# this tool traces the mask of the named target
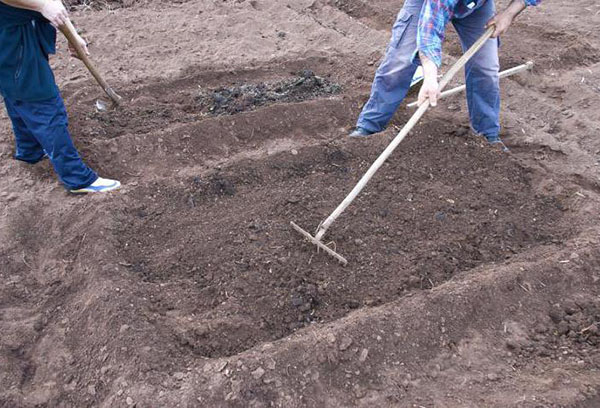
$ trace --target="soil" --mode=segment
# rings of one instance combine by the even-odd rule
[[[70,114],[70,129],[84,159],[103,176],[122,180],[122,190],[105,196],[70,196],[58,183],[47,160],[33,167],[10,159],[15,145],[6,113],[0,113],[0,203],[0,407],[451,407],[586,408],[600,406],[600,233],[597,228],[600,211],[600,35],[600,6],[589,2],[548,0],[522,14],[502,41],[502,69],[534,59],[534,72],[503,80],[502,135],[512,152],[499,153],[470,132],[464,95],[453,96],[428,113],[326,235],[326,240],[350,261],[345,267],[316,249],[290,228],[290,220],[312,232],[337,206],[412,113],[402,106],[388,130],[365,141],[346,138],[369,94],[370,83],[389,36],[389,27],[401,5],[389,0],[161,2],[160,1],[73,4],[73,17],[90,41],[93,60],[126,102],[121,109],[98,110],[96,100],[107,100],[79,62],[68,58],[63,38],[52,63]],[[444,70],[461,54],[455,34],[448,35]]]

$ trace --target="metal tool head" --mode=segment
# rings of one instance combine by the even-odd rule
[[[298,232],[302,235],[310,242],[315,245],[320,249],[321,249],[331,256],[338,260],[342,265],[346,266],[349,262],[342,256],[329,247],[324,244],[320,241],[315,238],[309,233],[303,229],[293,222],[290,222],[291,226]]]

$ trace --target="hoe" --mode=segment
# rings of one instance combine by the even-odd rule
[[[100,74],[91,60],[86,54],[83,48],[75,40],[76,32],[74,27],[70,21],[58,28],[65,36],[69,42],[73,46],[79,57],[99,84],[116,106],[120,105],[122,99],[108,84]]]
[[[328,229],[334,222],[354,200],[377,171],[412,129],[429,108],[430,104],[427,99],[418,109],[409,120],[403,128],[363,176],[354,188],[328,218],[321,222],[314,237],[295,223],[291,221],[291,226],[298,232],[304,236],[307,240],[338,260],[342,265],[347,265],[348,261],[341,255],[322,241],[324,236]],[[439,84],[440,92],[444,89],[456,74],[467,62],[483,45],[492,35],[494,28],[492,25],[450,69],[442,79]],[[530,68],[532,64],[528,63],[521,67],[513,68],[511,74]]]

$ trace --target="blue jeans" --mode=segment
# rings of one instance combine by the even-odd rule
[[[69,133],[67,115],[61,96],[57,95],[53,98],[41,101],[31,102],[15,101],[8,98],[4,98],[6,109],[12,123],[16,141],[16,159],[30,163],[35,163],[39,161],[47,154],[61,182],[69,189],[78,189],[90,186],[98,177],[94,171],[84,164],[77,150],[74,146]]]
[[[373,133],[383,131],[409,90],[411,81],[418,65],[413,59],[417,44],[417,30],[420,13],[425,0],[406,0],[402,9],[399,13],[392,31],[392,36],[383,61],[376,72],[369,101],[365,104],[356,125]],[[490,39],[484,45],[470,60],[465,67],[468,107],[472,128],[490,140],[497,139],[500,130],[499,115],[500,107],[498,39]],[[452,22],[459,36],[464,52],[486,31],[485,24],[495,15],[495,6],[493,0],[488,0],[482,6],[463,18],[454,18]]]

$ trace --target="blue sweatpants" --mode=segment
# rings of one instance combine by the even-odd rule
[[[39,161],[47,154],[61,182],[69,189],[77,189],[88,187],[98,178],[97,174],[84,164],[77,150],[73,144],[68,128],[67,114],[61,95],[42,101],[31,102],[15,101],[8,98],[4,98],[5,105],[13,126],[16,142],[16,159],[30,163],[35,163]]]
[[[356,125],[373,133],[383,131],[408,92],[417,64],[412,60],[417,47],[417,32],[419,16],[425,0],[406,0],[398,16],[392,30],[392,36],[384,58],[376,73],[369,100],[363,108]],[[472,127],[478,134],[482,134],[490,141],[498,137],[500,129],[499,116],[500,107],[498,39],[490,39],[484,45],[470,60],[465,67],[468,107]],[[482,6],[463,18],[454,18],[452,22],[459,36],[464,52],[486,31],[485,25],[495,14],[494,0],[488,0]]]

